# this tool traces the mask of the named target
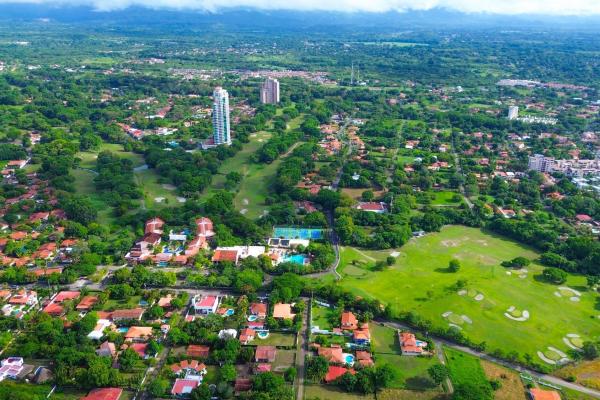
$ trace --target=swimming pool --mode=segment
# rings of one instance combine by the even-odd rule
[[[251,315],[246,319],[250,322],[253,322],[257,320],[258,318],[258,316],[256,315]]]
[[[127,327],[121,327],[116,330],[120,333],[125,333],[130,329]]]
[[[347,353],[343,353],[344,360],[347,365],[351,366],[354,364],[355,358],[352,354]]]
[[[232,308],[228,309],[227,309],[225,313],[226,316],[230,316],[234,315],[235,312],[234,309],[230,309]]]
[[[266,339],[269,335],[269,331],[257,331],[257,335],[259,339]]]
[[[302,254],[293,254],[295,255],[286,256],[283,261],[286,262],[290,262],[298,264],[303,265],[306,263],[306,256]]]
[[[305,228],[283,227],[275,227],[273,233],[273,237],[279,238],[292,239],[297,239],[295,238],[304,239],[321,239],[323,236],[323,229]]]

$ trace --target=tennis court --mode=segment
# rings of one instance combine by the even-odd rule
[[[314,240],[323,238],[323,229],[307,228],[281,227],[274,227],[273,237],[277,238],[294,239],[307,239],[309,240],[314,239]]]

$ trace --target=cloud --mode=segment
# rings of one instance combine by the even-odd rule
[[[517,14],[572,15],[600,15],[600,0],[0,0],[0,2],[12,3],[16,2],[44,4],[61,6],[76,5],[90,6],[101,11],[107,11],[123,9],[132,6],[141,6],[157,9],[168,8],[166,9],[216,11],[240,7],[246,7],[267,10],[331,11],[352,12],[377,12],[423,10],[428,10],[434,8],[443,8],[462,12],[475,13],[479,12],[510,15]]]

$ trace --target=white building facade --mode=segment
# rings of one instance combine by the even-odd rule
[[[215,145],[231,145],[230,119],[229,98],[228,92],[224,89],[220,87],[216,87],[213,93],[213,110],[212,114],[213,126],[213,139]]]

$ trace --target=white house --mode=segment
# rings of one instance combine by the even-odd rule
[[[215,313],[217,309],[219,304],[219,300],[220,300],[218,296],[207,296],[197,295],[192,298],[191,302],[191,306],[196,314],[206,315]]]

